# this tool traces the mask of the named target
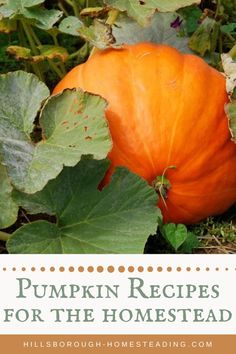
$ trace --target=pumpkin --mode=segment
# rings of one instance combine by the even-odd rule
[[[133,45],[126,45],[120,49],[107,49],[96,53],[85,63],[77,66],[70,71],[54,89],[55,94],[66,88],[79,87],[89,92],[101,95],[109,102],[106,114],[114,146],[108,155],[111,162],[111,167],[105,179],[107,183],[116,166],[123,166],[147,180],[149,184],[155,186],[160,195],[159,203],[165,222],[169,221],[188,224],[195,223],[209,216],[222,213],[236,201],[236,146],[231,140],[227,118],[224,111],[224,106],[228,101],[224,76],[195,55],[183,54],[170,46],[147,43],[140,43]]]

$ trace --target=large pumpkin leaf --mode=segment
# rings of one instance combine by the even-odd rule
[[[128,15],[135,20],[142,26],[147,25],[150,18],[154,13],[157,9],[160,12],[172,12],[182,7],[191,5],[194,3],[200,3],[200,0],[172,0],[168,1],[156,0],[147,0],[143,1],[135,0],[105,0],[105,3],[113,8],[117,9],[121,11],[126,11]]]
[[[141,27],[137,22],[123,15],[119,16],[112,28],[112,32],[115,38],[118,45],[125,43],[132,44],[147,41],[155,43],[161,43],[170,45],[178,49],[182,52],[192,52],[188,47],[188,38],[179,35],[179,32],[175,28],[171,27],[171,23],[173,23],[179,15],[175,13],[156,13],[152,18],[149,25],[145,27]]]
[[[47,221],[39,221],[28,224],[17,230],[9,240],[7,246],[9,253],[142,253],[147,236],[156,230],[158,218],[161,214],[156,206],[157,200],[157,193],[142,179],[123,168],[118,168],[111,181],[102,191],[97,190],[99,183],[103,177],[107,168],[107,161],[98,161],[88,159],[82,160],[78,165],[72,168],[65,168],[55,180],[49,182],[47,186],[41,191],[32,196],[16,192],[15,197],[18,202],[30,212],[45,212],[56,215],[58,224],[53,224]]]
[[[34,193],[44,187],[49,180],[55,178],[60,172],[64,166],[75,166],[83,154],[93,154],[97,159],[105,158],[111,147],[111,142],[104,111],[106,104],[105,100],[98,96],[85,93],[80,90],[66,90],[61,94],[49,98],[46,103],[41,113],[40,122],[43,129],[44,139],[35,145],[31,140],[32,125],[41,102],[48,93],[46,86],[39,82],[34,75],[21,72],[17,72],[0,77],[0,89],[3,93],[1,97],[0,114],[0,150],[9,175],[15,187],[28,193]],[[15,97],[20,97],[16,102]]]
[[[44,83],[43,83],[34,75],[21,71],[17,71],[15,72],[0,76],[0,118],[1,126],[5,121],[14,126],[24,133],[28,138],[33,129],[33,123],[42,103],[48,96],[50,92]]]
[[[23,10],[28,7],[32,7],[36,5],[40,4],[44,2],[44,0],[6,0],[0,8],[0,15],[1,13],[3,17],[9,17],[16,14],[22,13]]]
[[[51,9],[50,10],[43,8],[33,7],[35,8],[28,8],[23,11],[22,10],[22,15],[28,19],[33,20],[35,25],[40,28],[46,30],[47,30],[51,29],[56,22],[62,17],[63,13],[63,12],[57,10]]]
[[[188,6],[195,4],[198,4],[202,1],[200,0],[170,0],[166,1],[160,0],[145,0],[141,2],[144,3],[148,6],[151,7],[152,7],[159,11],[160,12],[172,12],[177,10],[180,8]]]
[[[12,18],[16,16],[19,18],[21,17],[26,18],[33,21],[37,27],[41,28],[46,30],[52,28],[53,25],[60,19],[63,14],[62,12],[54,9],[50,10],[43,7],[39,7],[35,5],[43,4],[44,0],[9,0],[0,7],[0,15],[5,18]]]
[[[1,229],[5,228],[11,225],[16,221],[18,212],[18,206],[14,200],[13,202],[12,195],[12,187],[7,174],[6,169],[1,163],[0,166],[0,229]]]

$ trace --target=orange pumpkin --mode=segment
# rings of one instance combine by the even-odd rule
[[[120,49],[109,49],[97,52],[85,63],[73,68],[55,88],[54,94],[66,88],[80,87],[85,90],[103,96],[109,103],[106,113],[113,142],[113,147],[108,156],[111,162],[111,167],[106,179],[107,181],[116,166],[124,166],[144,178],[151,184],[159,176],[164,176],[170,182],[163,186],[160,177],[157,185],[162,194],[159,203],[165,221],[180,222],[188,224],[197,222],[208,216],[222,213],[236,201],[236,145],[231,141],[227,118],[224,112],[224,106],[227,101],[224,76],[195,55],[182,54],[172,47],[147,43],[141,43],[134,45],[127,45]],[[168,168],[175,165],[176,169]]]

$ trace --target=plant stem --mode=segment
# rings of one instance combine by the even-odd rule
[[[22,18],[21,22],[26,35],[31,48],[32,52],[34,55],[38,55],[39,53],[39,52],[36,46],[32,37],[31,32],[29,28],[28,23],[27,25],[23,19]]]
[[[219,51],[221,55],[223,52],[223,47],[222,34],[223,33],[219,32],[219,43],[218,41],[219,45]]]
[[[3,241],[7,241],[10,237],[11,235],[8,233],[1,231],[0,232],[0,240]]]
[[[22,25],[20,21],[16,21],[19,23],[17,23],[17,27],[18,31],[17,30],[19,42],[20,46],[25,47],[27,47],[28,46],[25,38],[24,31]],[[24,64],[25,65],[25,69],[28,73],[30,70],[30,65],[26,60]]]
[[[52,33],[50,33],[52,38],[53,38],[53,39],[55,46],[60,46],[59,41],[58,43],[57,35],[56,35]],[[65,67],[64,62],[60,62],[59,65],[61,71],[64,77],[65,73],[66,75],[66,71]]]
[[[30,29],[27,23],[22,19],[21,22],[23,28],[26,35],[32,51],[33,55],[38,55],[38,50],[33,39]],[[45,81],[44,78],[43,74],[40,69],[39,65],[32,63],[32,67],[35,73],[39,78],[41,81]]]
[[[227,36],[231,42],[235,42],[235,40],[233,36],[229,33],[225,33],[226,37]]]
[[[98,52],[99,52],[100,49],[94,46],[91,51],[89,57],[90,58],[91,57]]]
[[[64,13],[64,14],[67,18],[69,15],[69,14],[65,8],[63,4],[64,3],[59,2],[58,6],[60,10]]]
[[[221,7],[221,0],[217,0],[217,6],[215,14],[215,20],[217,18],[220,13]]]
[[[18,23],[18,27],[17,25],[18,30],[18,32],[17,30],[19,40],[20,46],[27,47],[27,45],[24,34],[21,22],[19,20]]]
[[[37,46],[40,46],[41,44],[41,43],[38,37],[31,26],[32,25],[28,25],[28,28],[31,35]]]
[[[48,63],[52,70],[54,70],[54,71],[59,77],[61,80],[64,76],[64,75],[54,62],[48,59]]]
[[[79,13],[80,15],[78,5],[76,1],[77,0],[73,0],[71,1],[72,5],[72,6],[75,16],[79,18]]]
[[[80,49],[75,52],[70,54],[67,60],[73,59],[74,58],[80,55],[81,53],[81,51],[82,53],[85,49],[87,53],[88,50],[87,45],[88,47],[87,41]],[[84,57],[82,54],[81,57]]]
[[[56,64],[52,61],[48,59],[48,61],[49,65],[54,72],[60,77],[58,78],[63,78],[63,77],[66,72],[64,67],[64,72],[59,70],[59,69]],[[41,46],[42,44],[36,34],[33,29],[30,25],[28,25],[28,29],[31,36],[35,42],[38,46]],[[55,44],[55,35],[54,37],[51,33],[51,35],[53,38]],[[57,38],[56,40],[56,45],[58,45]],[[37,48],[36,48],[37,50],[39,49]]]
[[[72,0],[65,0],[66,3],[72,7]]]

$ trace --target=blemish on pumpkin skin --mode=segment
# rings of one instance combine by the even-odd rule
[[[88,119],[89,118],[87,114],[86,116],[82,117],[85,119]]]
[[[153,54],[150,52],[146,52],[146,53],[139,54],[135,57],[139,60],[148,55]]]
[[[74,148],[77,146],[74,144],[70,144],[69,147]]]
[[[84,131],[87,132],[88,128],[87,126],[84,126]]]
[[[92,140],[92,137],[91,136],[87,136],[86,138],[85,136],[85,140]]]
[[[68,121],[63,121],[61,124],[61,125],[65,125],[68,124]]]

